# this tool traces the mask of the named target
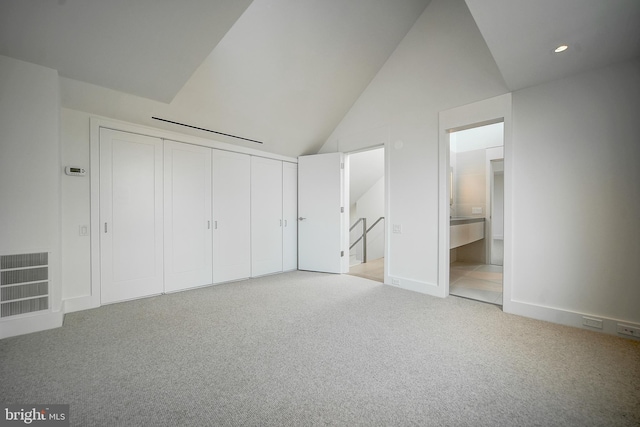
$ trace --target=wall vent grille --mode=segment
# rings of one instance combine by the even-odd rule
[[[0,256],[0,317],[2,318],[40,311],[49,309],[48,252],[27,254],[7,255]]]

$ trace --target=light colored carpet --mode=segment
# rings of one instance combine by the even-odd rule
[[[352,276],[294,272],[118,304],[66,315],[63,328],[0,340],[0,397],[6,403],[70,403],[72,426],[236,426],[364,425],[405,426],[636,426],[640,424],[640,344],[634,341],[505,314],[498,307],[459,298],[437,299]]]

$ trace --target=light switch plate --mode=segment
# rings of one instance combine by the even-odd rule
[[[401,234],[402,232],[402,228],[401,224],[393,224],[393,233],[396,233]]]

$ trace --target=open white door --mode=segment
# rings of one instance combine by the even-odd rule
[[[343,202],[344,170],[344,153],[328,153],[316,155],[302,156],[298,158],[298,213],[299,217],[298,230],[299,269],[304,270],[331,273],[348,273],[348,251],[345,245],[346,227],[344,219],[347,214]]]

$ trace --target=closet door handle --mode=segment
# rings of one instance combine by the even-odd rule
[[[107,222],[105,222],[104,225],[104,233],[107,233]]]

